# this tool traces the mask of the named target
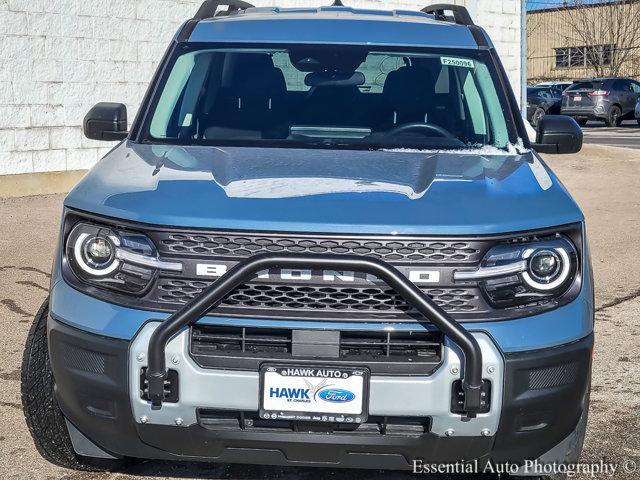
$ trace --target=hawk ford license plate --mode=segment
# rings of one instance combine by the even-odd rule
[[[262,365],[260,372],[260,407],[259,414],[263,419],[342,423],[363,423],[367,418],[369,371],[364,368],[347,368],[339,367]]]

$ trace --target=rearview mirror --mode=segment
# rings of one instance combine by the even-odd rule
[[[305,80],[305,85],[311,87],[336,87],[359,86],[365,84],[365,75],[361,72],[313,72],[306,75]]]
[[[565,115],[546,115],[539,120],[535,142],[532,146],[538,153],[561,154],[567,154],[576,153],[581,150],[583,141],[583,134],[581,128],[573,118]]]
[[[127,137],[128,133],[127,128],[127,110],[125,105],[120,103],[101,102],[97,104],[88,112],[83,121],[83,131],[85,136],[90,139],[105,141],[117,141],[122,140]]]

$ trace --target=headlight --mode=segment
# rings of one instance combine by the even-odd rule
[[[73,263],[85,273],[95,277],[107,276],[119,267],[119,261],[116,257],[116,249],[120,242],[118,238],[108,229],[98,229],[87,226],[84,229],[79,226],[74,229],[70,243],[72,250],[72,257]]]
[[[558,248],[552,249],[548,248],[536,249],[533,248],[524,253],[524,258],[528,259],[527,268],[522,274],[522,277],[529,286],[537,290],[547,291],[562,287],[568,279],[572,269],[571,265],[570,254],[564,247],[560,246]]]
[[[157,252],[151,240],[143,235],[114,229],[110,227],[86,223],[78,223],[71,231],[66,240],[66,259],[71,270],[80,281],[92,285],[132,294],[141,294],[148,288],[159,269],[179,271],[183,268],[181,263],[162,262],[157,257]]]
[[[479,269],[472,271],[456,271],[453,278],[457,281],[477,281],[490,304],[494,307],[506,307],[533,304],[550,300],[558,297],[565,293],[572,284],[578,270],[578,256],[574,244],[563,235],[552,239],[519,243],[510,243],[498,245],[489,250],[482,261]]]
[[[83,250],[84,256],[88,262],[99,268],[111,264],[115,256],[115,247],[109,239],[94,237],[87,241],[86,240]]]

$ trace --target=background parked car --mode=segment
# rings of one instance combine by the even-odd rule
[[[559,96],[566,88],[567,88],[573,84],[573,82],[567,81],[559,82],[553,81],[549,81],[547,82],[542,82],[535,85],[535,87],[549,87],[557,91]]]
[[[577,81],[563,92],[562,109],[562,114],[573,116],[580,125],[584,125],[589,120],[599,119],[604,121],[608,127],[619,126],[624,119],[634,119],[634,108],[640,96],[640,82],[625,78],[596,78]]]
[[[640,125],[640,98],[639,98],[636,104],[635,111],[635,118],[636,118],[639,125]]]
[[[536,128],[540,119],[547,114],[560,114],[562,99],[561,91],[556,88],[551,86],[545,87],[531,87],[527,88],[527,120]]]

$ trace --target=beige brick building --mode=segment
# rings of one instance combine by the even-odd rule
[[[625,1],[621,3],[601,2],[585,3],[581,10],[574,8],[552,8],[532,11],[527,14],[527,57],[528,83],[533,84],[544,81],[557,80],[572,80],[585,77],[618,75],[640,79],[640,17],[640,1]],[[617,59],[612,58],[618,48]]]
[[[0,176],[41,172],[82,170],[89,168],[109,149],[111,145],[88,140],[82,136],[81,123],[86,111],[98,101],[121,102],[127,104],[130,120],[134,116],[157,62],[180,24],[195,13],[201,0],[0,0]],[[521,0],[466,0],[473,19],[488,30],[502,58],[516,92],[521,86]],[[393,0],[359,0],[345,3],[350,6],[386,9],[422,9],[428,2]],[[300,0],[262,0],[253,2],[257,5],[306,6],[332,3]]]

